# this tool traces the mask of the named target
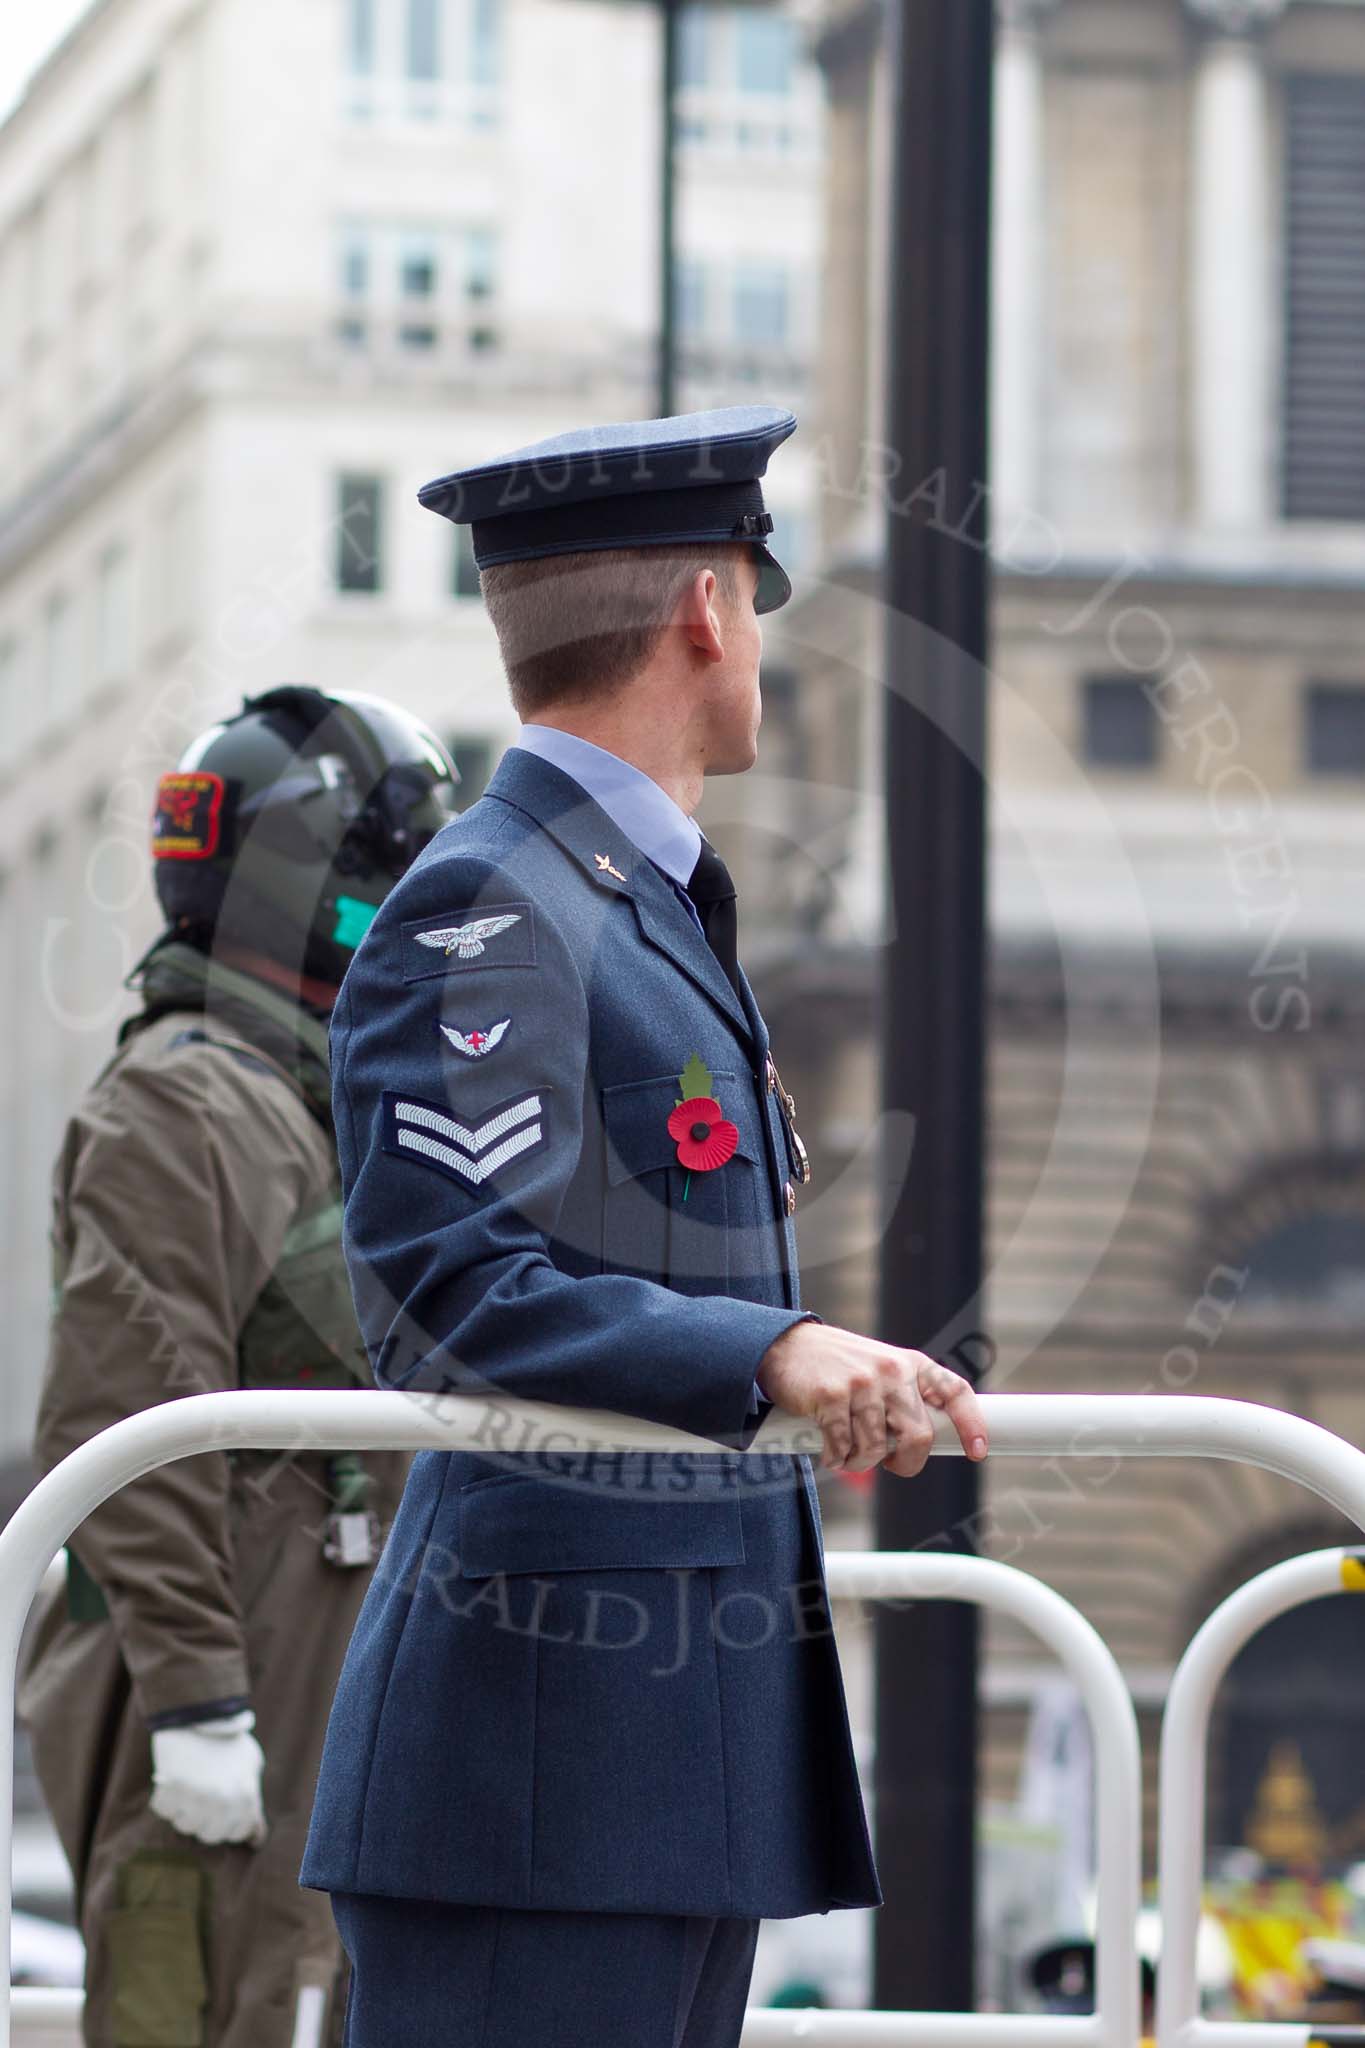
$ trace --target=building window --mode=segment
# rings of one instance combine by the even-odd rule
[[[439,0],[407,0],[406,41],[406,75],[414,81],[434,81],[440,77],[440,37]]]
[[[370,259],[367,233],[363,228],[348,226],[342,229],[340,241],[339,288],[346,308],[337,320],[336,331],[342,342],[351,347],[359,347],[367,340],[368,328],[363,308],[370,285]]]
[[[809,151],[819,143],[819,93],[813,64],[803,56],[798,25],[776,7],[711,4],[711,0],[683,6],[679,15],[679,133],[684,143],[747,153]]]
[[[61,715],[71,707],[78,693],[74,612],[70,596],[65,591],[55,591],[49,597],[44,608],[44,710],[48,717]]]
[[[699,260],[681,257],[676,264],[674,286],[674,318],[680,338],[694,340],[704,337],[707,327],[707,269]]]
[[[1282,507],[1287,518],[1365,520],[1365,389],[1359,353],[1352,340],[1361,326],[1360,278],[1365,274],[1365,76],[1344,74],[1291,74],[1285,81],[1286,170],[1285,185],[1285,268],[1286,286],[1283,403]]]
[[[115,543],[104,550],[98,562],[96,597],[96,642],[95,665],[96,681],[102,683],[126,680],[131,672],[132,648],[129,562],[126,549]]]
[[[678,43],[678,83],[684,89],[704,89],[711,81],[710,73],[714,23],[712,7],[705,5],[688,5],[680,11],[677,21]]]
[[[1304,756],[1308,773],[1317,776],[1365,776],[1365,686],[1322,682],[1308,684],[1303,696]]]
[[[423,238],[409,238],[403,253],[400,268],[400,290],[405,298],[430,299],[436,292],[437,272],[436,256],[431,240]]]
[[[772,553],[790,576],[797,573],[805,562],[808,545],[808,522],[803,515],[780,505],[769,506],[774,523],[768,544]]]
[[[761,677],[761,695],[765,758],[768,773],[796,779],[804,779],[810,772],[800,700],[800,679],[796,670],[785,665],[764,661]]]
[[[787,94],[792,88],[796,41],[795,25],[779,13],[745,6],[729,7],[702,2],[682,8],[679,23],[679,83],[684,89]]]
[[[435,241],[428,235],[410,235],[405,238],[400,250],[398,283],[402,316],[399,328],[399,340],[405,347],[430,348],[436,344],[437,328],[431,316],[438,297],[438,262]]]
[[[1084,761],[1095,767],[1138,769],[1154,767],[1158,756],[1155,712],[1142,684],[1127,676],[1086,678],[1082,693],[1082,740]]]
[[[363,228],[347,227],[342,230],[341,268],[341,286],[344,296],[353,299],[363,299],[369,290],[369,255],[368,238]]]
[[[752,375],[760,367],[757,357],[776,351],[787,357],[799,354],[804,346],[806,292],[800,279],[790,268],[769,262],[740,260],[728,264],[684,256],[677,266],[675,310],[679,339],[696,350],[748,359],[727,361],[726,373]]]
[[[474,84],[487,87],[497,83],[499,71],[499,17],[498,0],[469,0],[469,77]]]
[[[382,481],[378,477],[347,473],[339,477],[337,487],[337,526],[336,587],[343,592],[376,593],[382,588]]]
[[[334,330],[345,346],[358,348],[396,338],[400,348],[428,352],[452,337],[457,345],[486,346],[496,339],[493,329],[485,326],[483,309],[496,295],[497,244],[494,230],[481,226],[416,227],[395,223],[347,221],[338,228],[336,284],[339,302],[335,309]]]
[[[739,269],[734,280],[733,327],[735,341],[744,346],[784,345],[788,337],[788,277],[785,271],[772,265]]]
[[[452,575],[452,593],[459,599],[478,598],[481,594],[480,576],[474,557],[471,528],[466,524],[455,526]]]
[[[480,300],[492,297],[496,287],[496,237],[493,230],[486,228],[471,228],[465,231],[465,292],[468,299]]]
[[[375,69],[375,0],[349,0],[347,51],[349,72],[355,77],[369,77]]]
[[[455,800],[462,811],[468,809],[483,793],[492,774],[493,760],[493,743],[484,736],[450,735],[447,743],[460,778]]]
[[[735,81],[741,91],[783,94],[790,92],[795,48],[794,23],[776,14],[746,10],[740,12],[734,23],[735,47]]]
[[[353,117],[453,119],[474,127],[492,127],[497,115],[490,89],[497,84],[500,65],[500,0],[348,0],[343,107]]]

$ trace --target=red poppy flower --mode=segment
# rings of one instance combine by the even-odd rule
[[[668,1118],[668,1133],[677,1141],[678,1157],[681,1164],[690,1171],[708,1171],[722,1166],[734,1153],[738,1140],[738,1127],[722,1116],[719,1104],[709,1097],[692,1097],[676,1106]]]

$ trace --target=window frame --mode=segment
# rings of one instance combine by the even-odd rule
[[[1353,783],[1365,778],[1365,681],[1357,682],[1336,678],[1312,677],[1304,681],[1300,695],[1300,756],[1303,774],[1315,782],[1332,780]],[[1349,704],[1359,723],[1352,742],[1357,742],[1354,758],[1343,763],[1340,725],[1335,732],[1319,733],[1314,713],[1333,705],[1340,709]]]
[[[379,597],[385,590],[385,557],[386,479],[382,472],[348,468],[334,472],[333,500],[336,546],[333,559],[333,591],[342,599]],[[372,531],[368,538],[372,551],[365,560],[373,575],[373,581],[346,581],[346,550],[357,545],[347,523],[350,516],[347,506],[348,487],[362,485],[372,490]]]
[[[1079,677],[1078,752],[1084,767],[1105,773],[1147,775],[1159,770],[1161,763],[1161,734],[1155,706],[1140,678],[1118,671],[1090,671]],[[1143,747],[1139,754],[1107,753],[1096,744],[1098,729],[1094,710],[1108,696],[1110,703],[1118,702],[1121,692],[1124,703],[1142,706]]]

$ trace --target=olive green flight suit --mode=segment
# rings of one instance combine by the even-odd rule
[[[331,1563],[323,1555],[329,1512],[364,1501],[385,1534],[406,1477],[407,1454],[370,1452],[349,1459],[305,1451],[206,1453],[169,1464],[117,1493],[83,1522],[69,1545],[67,1585],[35,1608],[22,1663],[20,1701],[40,1781],[73,1871],[88,1959],[84,2038],[89,2048],[280,2048],[341,2042],[346,1966],[325,1894],[300,1889],[298,1875],[330,1698],[372,1568]],[[55,1172],[53,1228],[57,1290],[36,1436],[44,1471],[92,1434],[137,1410],[187,1394],[247,1387],[371,1388],[340,1249],[340,1194],[327,1098],[326,1025],[253,977],[213,967],[189,946],[161,947],[143,978],[144,1009],[72,1118]],[[150,1718],[226,1710],[251,1705],[266,1763],[262,1789],[269,1833],[262,1846],[201,1844],[150,1814]]]

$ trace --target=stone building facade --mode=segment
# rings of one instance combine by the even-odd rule
[[[288,679],[374,690],[400,698],[452,741],[472,800],[516,729],[472,562],[451,526],[419,510],[415,490],[432,475],[580,423],[650,414],[655,390],[660,49],[654,11],[583,0],[95,0],[0,127],[0,920],[0,962],[10,998],[0,1105],[0,1287],[6,1303],[7,1358],[0,1380],[0,1464],[26,1457],[48,1312],[48,1180],[64,1120],[133,1003],[120,982],[159,924],[146,869],[151,790],[188,737],[249,693]],[[805,42],[806,1],[787,10],[683,9],[678,204],[680,403],[764,396],[804,405],[818,308],[823,89]],[[797,564],[812,545],[809,462],[795,449],[773,497],[787,555]]]
[[[1365,923],[1365,480],[1355,245],[1365,213],[1365,9],[1342,0],[1003,0],[998,12],[990,541],[994,575],[988,775],[991,803],[987,1301],[1001,1391],[1199,1391],[1283,1405],[1365,1444]],[[880,547],[888,509],[918,489],[970,540],[976,479],[902,479],[882,448],[887,66],[879,11],[856,4],[836,13],[820,45],[829,90],[825,322],[812,438],[823,487],[820,570],[771,636],[792,800],[777,786],[742,828],[750,893],[765,896],[766,1009],[818,1172],[801,1205],[809,1299],[827,1315],[872,1329],[878,1252],[875,1052],[882,824]],[[1048,1469],[1003,1463],[988,1476],[982,1547],[1042,1575],[1093,1619],[1119,1656],[1141,1702],[1150,1821],[1157,1718],[1173,1664],[1197,1623],[1232,1586],[1272,1559],[1343,1536],[1336,1518],[1294,1487],[1230,1464],[1115,1462],[1099,1446]],[[986,1626],[984,1790],[1010,1799],[1046,1660],[1013,1626]],[[1338,1713],[1319,1801],[1354,1799],[1347,1716],[1306,1692],[1261,1734],[1310,1709]],[[1245,1841],[1249,1793],[1214,1781],[1213,1841]]]

